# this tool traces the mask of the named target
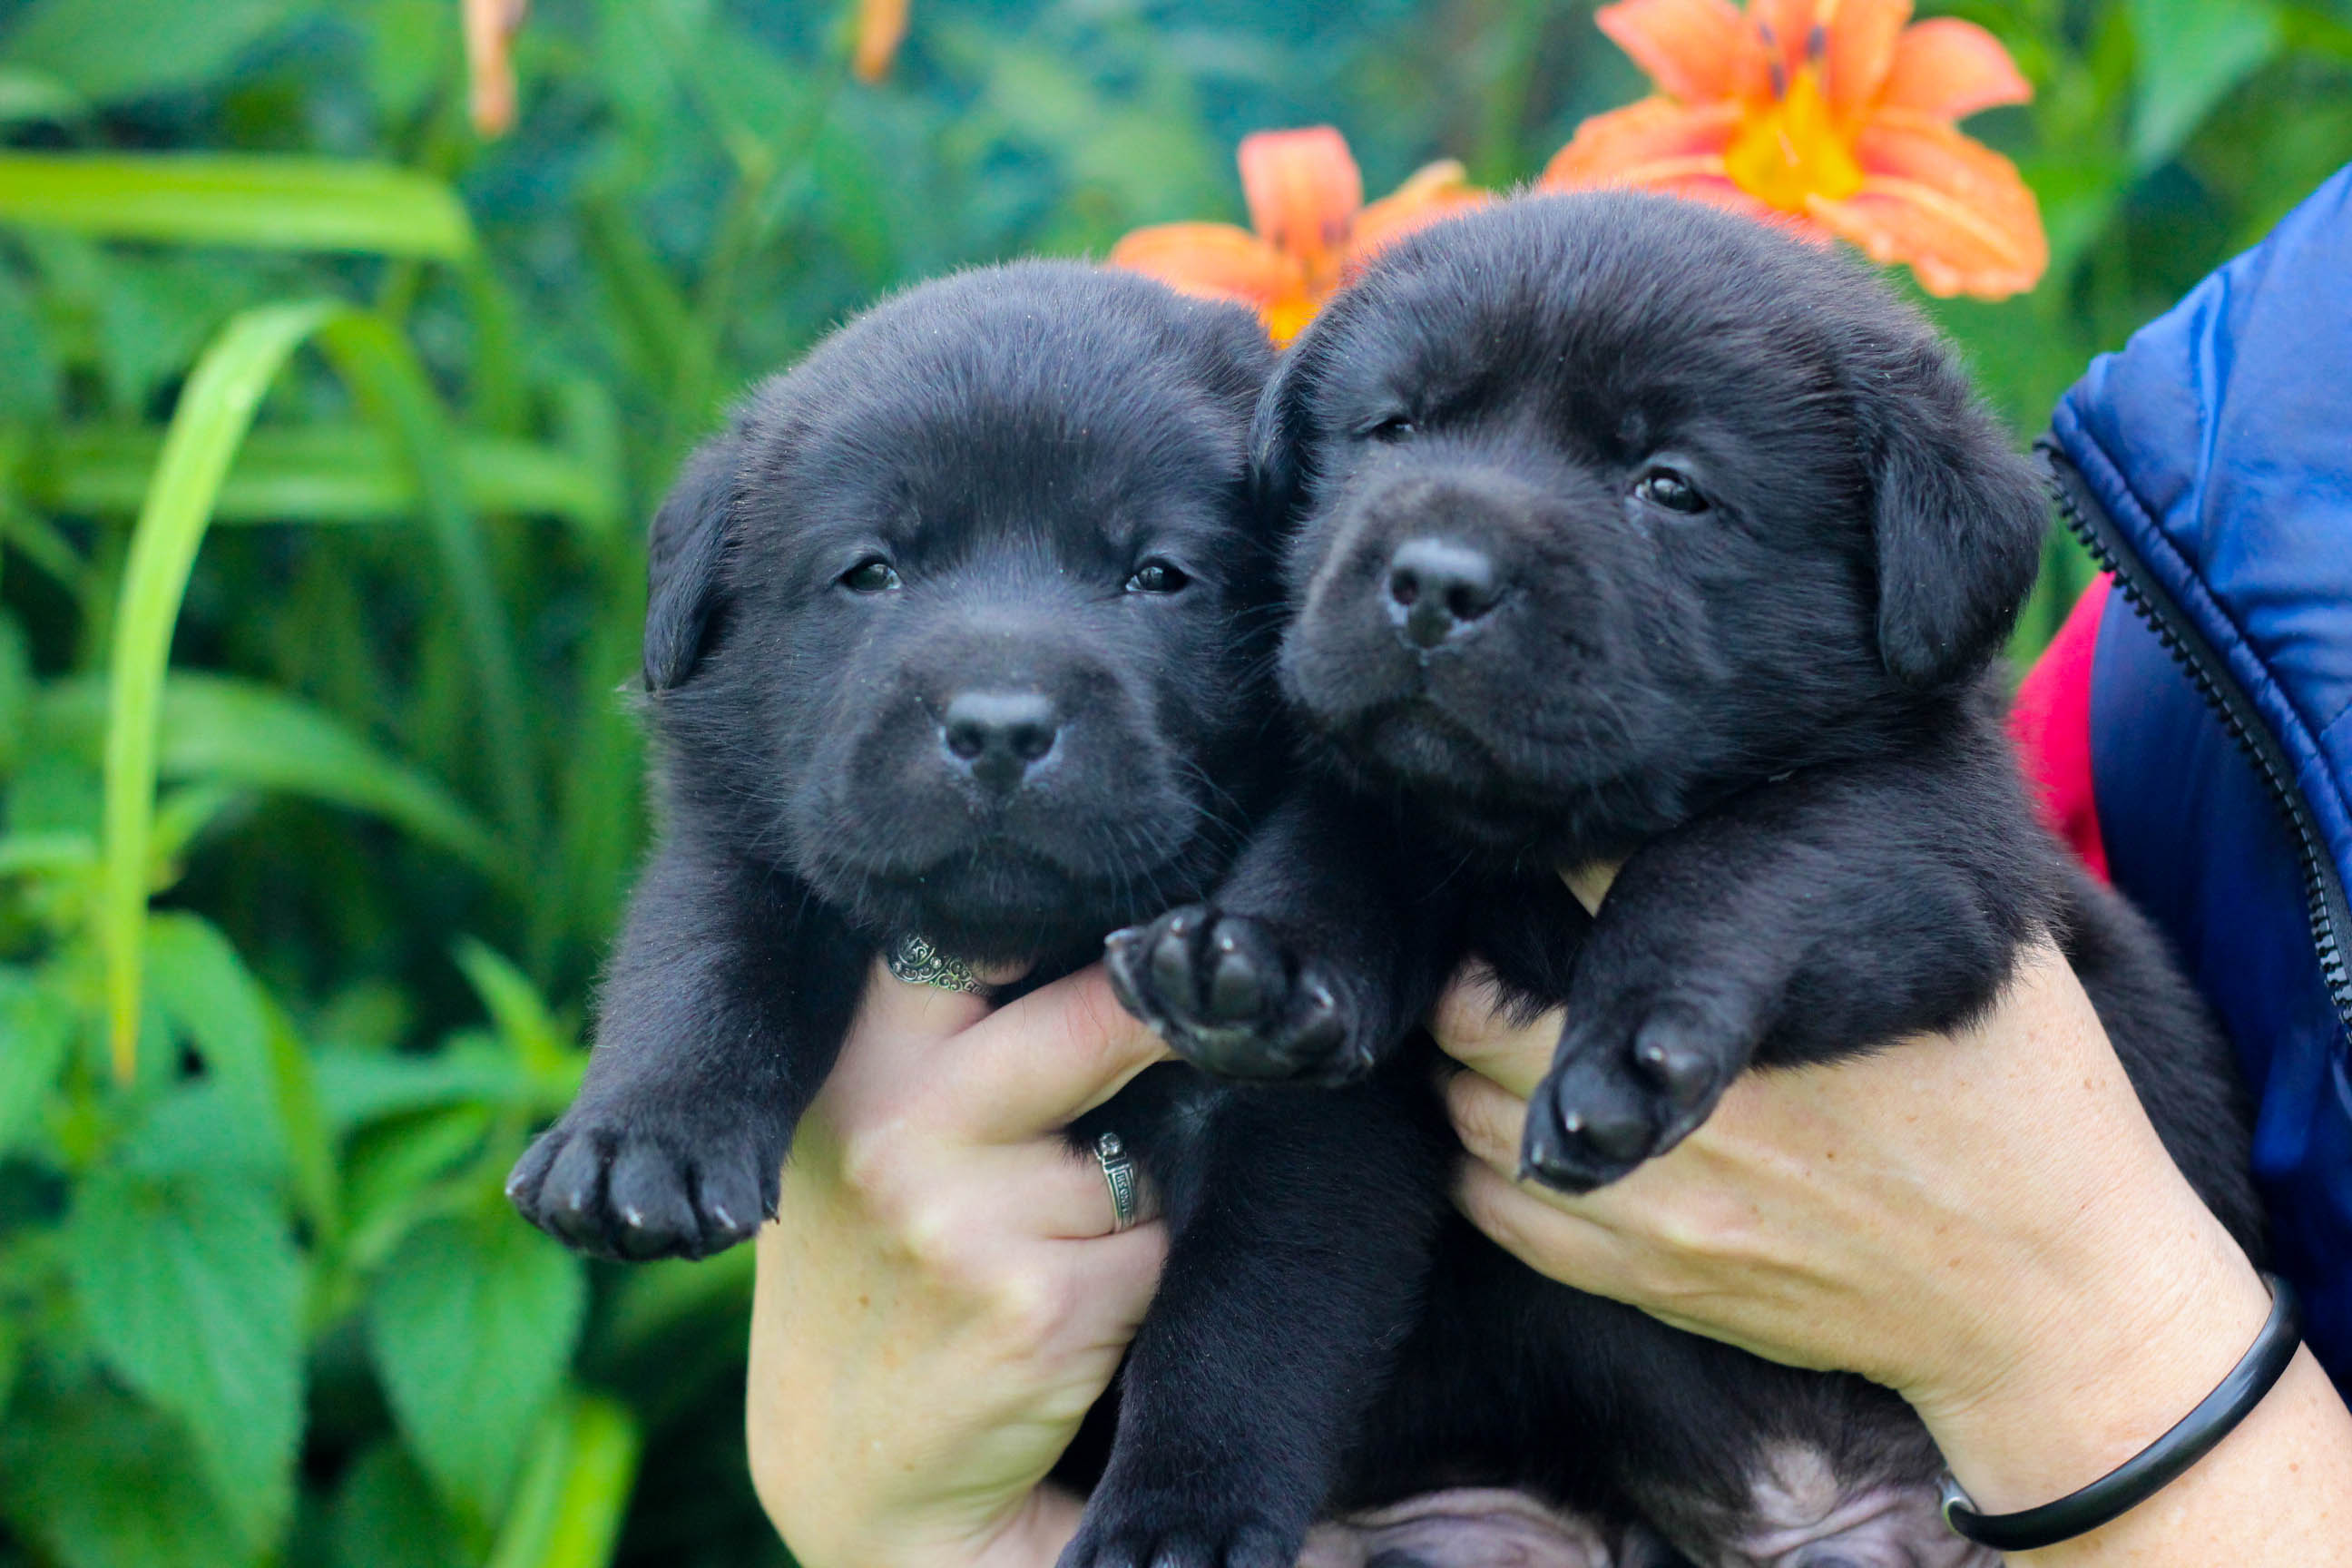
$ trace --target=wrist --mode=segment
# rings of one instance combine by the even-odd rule
[[[924,1524],[904,1520],[869,1529],[856,1537],[809,1547],[784,1532],[785,1544],[803,1568],[1051,1568],[1076,1530],[1084,1501],[1049,1482],[1038,1485],[997,1517],[984,1521]]]
[[[1935,1436],[1954,1475],[1983,1512],[2007,1512],[2045,1504],[2105,1475],[2159,1437],[2217,1386],[2242,1357],[2270,1312],[2269,1292],[2243,1254],[2200,1205],[2189,1224],[2145,1231],[2135,1258],[2117,1258],[2069,1288],[2055,1279],[2042,1284],[2042,1309],[2003,1307],[2020,1334],[2007,1352],[1983,1361],[1979,1375],[1963,1384],[1905,1391]]]

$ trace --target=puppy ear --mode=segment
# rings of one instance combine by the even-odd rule
[[[719,572],[730,533],[743,441],[732,434],[709,441],[690,455],[652,523],[648,544],[648,597],[643,651],[643,672],[647,690],[665,690],[683,682],[697,663],[718,605]]]
[[[1866,377],[1858,395],[1870,465],[1878,599],[1875,631],[1884,665],[1903,685],[1923,689],[1957,679],[1983,665],[2004,641],[2038,572],[2048,519],[2047,503],[2030,464],[2011,448],[1999,425],[1979,405],[1965,379],[1938,344],[1915,342]]]
[[[1276,356],[1274,369],[1258,398],[1250,436],[1251,468],[1255,496],[1266,518],[1286,519],[1297,501],[1304,477],[1303,463],[1309,429],[1306,409],[1307,396],[1314,374],[1313,326]]]

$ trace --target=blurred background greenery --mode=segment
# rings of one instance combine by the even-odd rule
[[[1498,187],[1533,174],[1582,118],[1644,90],[1583,5],[1484,0],[921,0],[887,80],[850,76],[854,11],[795,0],[540,0],[515,44],[521,110],[511,134],[486,142],[469,127],[457,0],[0,0],[0,1563],[417,1564],[780,1562],[744,1479],[739,1424],[748,1248],[706,1265],[587,1268],[514,1220],[498,1189],[530,1128],[569,1097],[588,986],[643,839],[639,738],[627,704],[644,593],[640,525],[677,457],[736,390],[888,287],[945,268],[1030,252],[1097,253],[1137,224],[1242,215],[1230,150],[1251,129],[1332,121],[1347,133],[1374,193],[1445,154]],[[2000,304],[1930,302],[2023,439],[2069,380],[2352,155],[2352,2],[1989,0],[1950,6],[2008,42],[2039,96],[1969,125],[2019,162],[2042,201],[2054,262],[2033,295]],[[2056,542],[2019,650],[2045,638],[2086,569]]]

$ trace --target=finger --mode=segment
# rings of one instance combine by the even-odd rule
[[[1591,1293],[1624,1299],[1625,1247],[1616,1234],[1506,1178],[1486,1163],[1473,1161],[1463,1163],[1454,1192],[1456,1208],[1481,1232],[1538,1272]]]
[[[1505,1009],[1501,990],[1487,968],[1469,963],[1457,973],[1431,1014],[1427,1024],[1440,1047],[1470,1068],[1523,1099],[1529,1097],[1549,1068],[1561,1033],[1564,1014],[1555,1008],[1523,1026],[1514,1023]]]
[[[990,1013],[992,1005],[987,994],[961,992],[940,986],[905,982],[891,972],[886,959],[878,957],[873,962],[852,1033],[880,1035],[898,1039],[938,1040],[961,1033]]]
[[[1057,1243],[1058,1263],[1068,1271],[1068,1289],[1084,1300],[1088,1338],[1116,1349],[1123,1349],[1141,1321],[1152,1300],[1168,1251],[1170,1232],[1165,1223],[1153,1220],[1113,1236]]]
[[[1475,1073],[1454,1074],[1444,1087],[1449,1114],[1459,1140],[1474,1158],[1508,1180],[1517,1177],[1528,1103]]]
[[[1118,1004],[1102,964],[1097,963],[1009,1003],[970,1031],[958,1048],[938,1061],[942,1105],[952,1108],[956,1129],[977,1141],[1020,1142],[1061,1127],[1108,1100],[1150,1065],[1174,1058],[1162,1040]]]
[[[1024,1234],[1047,1240],[1086,1239],[1111,1236],[1118,1228],[1114,1200],[1102,1161],[1090,1150],[1074,1147],[1061,1137],[1052,1136],[1029,1142],[975,1150],[968,1179],[974,1190],[987,1192],[991,1217],[1015,1216]],[[1157,1216],[1158,1203],[1140,1168],[1136,1169],[1135,1227]]]

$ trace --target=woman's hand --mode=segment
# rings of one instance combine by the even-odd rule
[[[1056,1131],[1168,1053],[1114,1001],[1098,965],[1042,988],[992,1013],[976,997],[898,982],[878,963],[836,1068],[797,1131],[774,1222],[760,1234],[747,1422],[754,1484],[768,1513],[799,1560],[812,1568],[961,1568],[968,1564],[1049,1564],[1076,1527],[1078,1503],[1043,1480],[1109,1380],[1150,1299],[1165,1249],[1165,1226],[1151,1221],[1114,1236],[1111,1202],[1097,1163],[1070,1149]]]
[[[1608,1187],[1573,1198],[1516,1180],[1528,1096],[1549,1068],[1560,1021],[1556,1015],[1518,1031],[1496,1017],[1477,979],[1457,981],[1431,1021],[1441,1046],[1468,1067],[1447,1088],[1454,1123],[1469,1151],[1458,1202],[1480,1228],[1541,1272],[1783,1363],[1859,1371],[1910,1399],[1980,1508],[2001,1512],[2048,1501],[2103,1474],[2158,1436],[2215,1385],[2252,1341],[2269,1304],[2255,1271],[2167,1157],[2078,983],[2058,954],[2028,953],[2007,995],[1976,1026],[1832,1067],[1745,1074],[1685,1142]],[[2120,1521],[2034,1562],[2352,1562],[2352,1422],[2306,1352],[2260,1409],[2194,1471]],[[1571,883],[1592,904],[1606,879]]]

